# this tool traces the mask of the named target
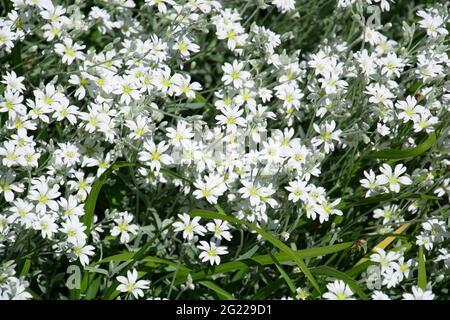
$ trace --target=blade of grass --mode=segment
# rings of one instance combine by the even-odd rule
[[[258,291],[251,299],[252,300],[264,300],[268,298],[269,296],[273,295],[274,291],[275,291],[280,288],[283,283],[284,283],[284,279],[280,278],[270,283],[265,287],[259,290]]]
[[[20,273],[20,276],[23,277],[27,276],[29,272],[31,264],[31,260],[30,259],[26,259],[24,264]]]
[[[399,199],[413,199],[436,200],[440,200],[437,196],[425,194],[413,193],[408,193],[404,194],[398,195],[393,195],[389,194],[370,197],[357,200],[353,199],[347,200],[342,201],[337,207],[342,210],[343,209],[352,208],[350,207],[360,206],[379,203],[385,201]]]
[[[92,282],[86,292],[85,300],[91,300],[96,298],[101,282],[101,277],[96,277]]]
[[[238,225],[243,225],[256,232],[262,236],[266,240],[271,243],[279,249],[287,254],[294,260],[305,275],[317,291],[320,293],[320,289],[314,277],[302,259],[289,247],[266,231],[249,222],[220,214],[212,212],[205,210],[194,210],[190,213],[191,217],[199,216],[204,218],[215,219],[220,219]]]
[[[86,227],[85,233],[89,238],[90,234],[91,228],[96,205],[99,194],[104,184],[107,180],[109,176],[113,171],[123,167],[129,167],[134,165],[132,163],[124,162],[116,162],[107,169],[93,184],[90,192],[87,198],[84,208],[85,213],[83,217],[82,216],[82,221]]]
[[[233,272],[237,270],[254,266],[264,266],[273,264],[273,262],[269,255],[262,255],[249,258],[230,262],[222,263],[220,265],[193,273],[189,270],[181,270],[177,273],[179,277],[175,283],[177,285],[185,282],[188,275],[190,273],[193,280],[199,280],[212,277],[213,276],[224,273]],[[322,256],[344,250],[352,246],[354,242],[347,242],[345,243],[322,247],[304,249],[296,251],[295,252],[298,256],[304,259]],[[287,263],[292,263],[293,261],[292,257],[284,252],[280,252],[280,253],[273,254],[280,263],[280,264]],[[171,273],[156,281],[161,281],[164,279],[173,277],[173,273]],[[176,262],[171,261],[171,265],[176,266]]]
[[[284,279],[288,286],[291,291],[292,294],[295,294],[296,290],[296,287],[293,281],[286,272],[281,265],[269,250],[268,253],[270,257],[280,273],[283,279]]]
[[[391,159],[400,160],[420,156],[431,148],[436,142],[440,132],[439,129],[434,132],[430,134],[426,140],[422,143],[415,147],[402,150],[388,149],[375,152],[369,154],[364,157],[366,159]]]
[[[138,165],[136,164],[123,161],[118,161],[110,166],[93,184],[90,192],[86,201],[84,209],[85,213],[82,220],[86,227],[85,232],[89,237],[96,205],[99,194],[103,186],[112,172],[118,169],[125,167],[130,167]],[[160,170],[163,174],[174,177],[178,179],[184,180],[185,182],[192,183],[190,180],[170,170],[165,168],[161,168]],[[139,165],[142,167],[147,167],[145,166]]]
[[[360,298],[364,300],[368,300],[367,296],[354,279],[347,274],[347,273],[339,271],[331,267],[327,266],[322,266],[315,268],[311,269],[312,272],[317,275],[324,275],[333,277],[341,280],[345,282],[351,289],[355,294],[357,294]]]
[[[211,281],[200,281],[199,284],[209,289],[214,291],[219,297],[219,298],[227,300],[236,300],[236,298],[232,296],[232,295],[222,288],[213,282]]]
[[[425,290],[427,283],[426,269],[425,262],[425,257],[423,249],[423,246],[420,246],[419,249],[419,254],[418,273],[418,285],[421,289]]]
[[[131,262],[129,265],[122,270],[121,275],[125,275],[126,272],[131,269],[136,262],[143,259],[144,257],[146,252],[150,246],[160,235],[163,231],[169,227],[170,226],[166,226],[166,227],[158,231],[143,247],[130,258]],[[118,286],[119,282],[115,279],[112,284],[110,286],[106,291],[104,296],[108,299],[114,298],[116,294],[117,296],[116,287]]]

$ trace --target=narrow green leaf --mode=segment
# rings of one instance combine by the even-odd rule
[[[427,282],[426,270],[425,261],[425,257],[423,249],[423,246],[420,246],[419,249],[419,254],[418,273],[418,286],[422,289],[424,290],[426,288]]]
[[[270,257],[280,273],[282,277],[285,281],[290,289],[292,294],[294,294],[296,291],[296,287],[293,281],[286,272],[281,265],[269,250],[268,252]]]
[[[29,272],[31,264],[31,260],[30,259],[26,259],[24,264],[20,273],[20,276],[23,277],[27,276]]]
[[[14,69],[15,67],[15,71],[18,75],[22,75],[23,74],[22,61],[22,45],[20,41],[18,41],[14,44],[14,48],[12,49],[11,56],[11,64]]]
[[[133,253],[133,256],[128,260],[131,260],[131,262],[127,267],[122,270],[121,274],[123,275],[129,270],[133,267],[134,263],[141,260],[145,257],[146,252],[152,243],[159,237],[162,232],[170,226],[170,225],[162,229],[158,230],[158,232],[140,249],[135,253]],[[108,299],[113,299],[118,293],[116,289],[119,283],[117,280],[114,280],[112,284],[110,286],[106,291],[104,296]]]
[[[258,291],[251,299],[252,300],[265,300],[273,295],[274,291],[275,291],[280,288],[284,281],[285,280],[280,278],[270,283],[265,287],[259,290]]]
[[[337,270],[328,266],[320,266],[322,267],[318,267],[311,270],[314,274],[319,275],[324,275],[333,277],[341,280],[345,282],[351,289],[354,293],[358,295],[361,299],[365,300],[369,300],[367,296],[354,279],[345,273]]]
[[[439,200],[439,197],[433,195],[417,193],[407,193],[403,194],[387,194],[379,195],[371,197],[359,199],[345,199],[336,207],[342,210],[343,209],[371,204],[376,204],[385,201],[393,200],[398,199],[412,199],[435,200]]]
[[[264,266],[273,264],[273,261],[269,255],[261,255],[246,259],[240,259],[236,261],[222,263],[211,269],[211,268],[193,273],[188,268],[184,271],[181,267],[178,273],[178,280],[174,283],[178,285],[185,282],[188,275],[190,272],[193,280],[199,280],[212,277],[212,276],[220,274],[234,271],[254,266]],[[344,250],[352,246],[353,242],[344,243],[323,247],[311,248],[294,251],[298,256],[304,259],[317,257],[318,256],[323,256]],[[286,263],[292,263],[293,261],[292,257],[285,252],[275,253],[274,255],[281,264]],[[173,277],[173,272],[160,279],[161,280]],[[152,259],[156,259],[153,257],[148,257],[143,260]],[[175,266],[176,262],[171,263]]]
[[[85,213],[82,220],[86,227],[85,232],[89,237],[96,205],[99,194],[103,186],[106,182],[111,173],[116,170],[125,167],[129,167],[136,166],[136,164],[123,161],[118,161],[110,166],[93,184],[91,190],[87,199],[84,207]],[[161,168],[160,170],[163,174],[171,176],[186,181],[184,182],[192,183],[190,180],[170,170],[165,168]]]
[[[162,173],[168,176],[170,176],[184,181],[190,184],[194,183],[193,182],[185,177],[184,177],[173,171],[169,169],[165,168],[161,168],[160,171]]]
[[[207,288],[212,290],[218,294],[219,298],[227,300],[236,300],[236,298],[232,296],[232,295],[222,288],[213,282],[211,281],[200,281],[199,284],[200,284]]]
[[[87,300],[91,300],[96,298],[101,282],[101,277],[98,277],[94,279],[94,280],[91,284],[87,290],[85,298]]]
[[[132,259],[132,258],[134,254],[133,252],[125,252],[123,253],[122,253],[110,256],[103,259],[97,262],[94,262],[90,265],[94,265],[101,264],[113,261],[120,261],[118,262],[126,261]]]
[[[113,171],[123,167],[129,167],[135,165],[127,162],[117,162],[112,165],[104,172],[102,174],[93,184],[90,192],[87,198],[84,208],[85,213],[81,220],[85,224],[86,228],[85,233],[89,238],[96,205],[99,194],[104,184],[107,180],[109,176]]]
[[[366,159],[391,159],[400,160],[419,156],[423,154],[431,148],[435,143],[439,135],[440,131],[441,130],[437,130],[430,134],[426,140],[422,143],[415,147],[402,150],[388,149],[375,152],[369,154],[364,157]]]
[[[291,249],[289,247],[266,231],[249,222],[232,217],[223,215],[205,210],[197,209],[199,210],[194,210],[189,214],[193,217],[198,216],[205,218],[214,219],[220,219],[235,224],[240,225],[244,225],[260,234],[264,239],[271,243],[279,249],[287,254],[294,260],[305,275],[314,287],[320,294],[320,289],[314,277],[302,259]]]

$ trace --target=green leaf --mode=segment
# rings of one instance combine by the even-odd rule
[[[337,207],[339,209],[345,209],[353,207],[366,205],[371,204],[376,204],[381,202],[399,199],[412,199],[435,200],[439,200],[439,197],[432,195],[417,193],[407,193],[403,194],[387,194],[379,195],[371,197],[359,199],[348,199],[341,202]]]
[[[90,300],[95,299],[101,283],[101,277],[98,277],[94,279],[94,280],[91,284],[87,290],[86,294],[85,299]]]
[[[232,272],[253,266],[264,266],[273,264],[271,257],[267,254],[245,259],[240,259],[236,261],[221,263],[220,265],[193,273],[187,267],[184,271],[181,267],[178,273],[179,277],[175,283],[177,285],[185,282],[187,276],[191,273],[192,280],[199,280],[211,277],[223,273]],[[323,256],[344,250],[352,246],[354,242],[348,242],[339,244],[321,247],[311,248],[294,251],[296,255],[303,259],[312,258],[319,256]],[[274,256],[280,264],[287,263],[291,263],[293,260],[291,256],[284,252],[274,254]],[[173,272],[163,277],[163,279],[170,278],[173,276]],[[159,259],[161,258],[148,257],[143,260],[150,261],[150,259]],[[171,261],[172,265],[176,266],[176,262]]]
[[[273,296],[274,291],[275,291],[280,288],[284,281],[285,280],[280,278],[275,281],[272,282],[265,287],[259,290],[258,291],[251,299],[252,300],[265,300],[270,297]]]
[[[91,190],[87,199],[85,205],[84,209],[85,213],[82,220],[86,227],[85,232],[89,237],[96,205],[99,194],[103,186],[106,182],[111,173],[116,170],[125,167],[130,167],[138,165],[136,164],[123,161],[118,161],[110,166],[93,184]],[[183,180],[188,183],[192,183],[190,180],[170,170],[165,168],[160,168],[161,173]],[[140,165],[144,168],[145,166]]]
[[[29,288],[28,288],[25,290],[31,294],[33,299],[36,300],[43,300],[42,297],[35,292]]]
[[[255,231],[259,234],[266,240],[288,255],[294,260],[305,275],[314,287],[320,294],[320,289],[314,277],[302,259],[289,247],[266,231],[260,228],[253,224],[246,221],[237,219],[233,217],[223,215],[205,210],[197,209],[199,210],[194,210],[189,214],[193,217],[198,216],[209,219],[220,219],[235,224],[239,225],[243,225],[254,231]]]
[[[113,171],[123,167],[129,167],[135,165],[127,162],[117,162],[112,165],[104,172],[102,174],[93,184],[90,192],[85,204],[84,209],[85,213],[81,220],[85,224],[86,228],[85,233],[89,237],[93,220],[96,205],[99,194],[103,186],[107,180],[109,176]]]
[[[16,75],[21,75],[23,74],[22,61],[22,46],[21,42],[17,41],[14,45],[14,48],[12,49],[11,56],[11,64],[14,69],[15,66],[15,72],[18,74]]]
[[[184,181],[190,184],[194,183],[193,182],[185,177],[184,177],[173,171],[166,168],[162,168],[161,167],[160,172],[168,176],[170,176]]]
[[[367,296],[354,279],[345,273],[328,266],[320,266],[322,267],[318,267],[311,270],[314,274],[319,275],[324,275],[333,277],[341,280],[345,282],[351,289],[354,293],[358,295],[361,299],[365,300],[369,300]]]
[[[269,255],[275,265],[280,273],[282,277],[286,282],[292,293],[293,294],[295,294],[296,290],[296,287],[293,281],[286,272],[281,265],[269,250]]]
[[[97,262],[94,262],[90,265],[94,265],[101,264],[113,261],[118,261],[120,262],[130,260],[134,255],[134,253],[132,252],[126,252],[122,253],[110,256],[103,259]]]
[[[219,298],[227,300],[237,300],[232,295],[222,288],[213,282],[211,281],[200,281],[199,284],[202,285],[207,288],[212,290],[218,294]]]
[[[425,257],[423,249],[423,246],[420,246],[419,249],[419,255],[418,274],[418,285],[421,289],[425,290],[427,283],[426,269],[425,262]]]
[[[369,154],[364,157],[366,159],[389,159],[400,160],[419,156],[423,154],[431,148],[435,143],[439,135],[440,130],[436,130],[435,132],[431,133],[425,141],[419,145],[415,147],[402,150],[390,149],[383,150],[375,152]]]
[[[23,277],[27,276],[29,272],[31,264],[31,260],[30,259],[26,259],[24,264],[20,273],[20,276]]]
[[[170,227],[170,224],[164,228],[159,230],[148,242],[129,258],[127,255],[128,259],[126,261],[130,260],[131,262],[127,267],[122,270],[121,274],[124,275],[127,271],[131,269],[136,262],[144,259],[146,252],[150,246],[161,234],[164,230]],[[112,299],[118,295],[118,291],[116,289],[119,283],[116,279],[113,282],[107,290],[104,296],[108,299]],[[161,262],[168,261],[164,259],[154,258]],[[125,258],[125,255],[122,253],[120,257],[115,258]],[[180,264],[180,268],[184,268],[189,269],[181,265]],[[146,257],[149,258],[151,257]]]

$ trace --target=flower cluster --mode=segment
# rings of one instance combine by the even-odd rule
[[[209,280],[216,286],[242,282],[242,287],[229,286],[236,298],[350,299],[410,299],[449,298],[447,272],[450,265],[448,212],[450,196],[450,111],[449,4],[443,0],[431,5],[419,0],[408,6],[389,0],[328,0],[306,1],[286,0],[230,1],[206,0],[129,0],[91,1],[12,0],[0,11],[0,241],[0,299],[61,298],[185,298],[208,299],[216,297],[214,290],[194,290],[196,281]],[[82,290],[66,290],[69,268],[78,267],[84,280]],[[319,269],[324,265],[348,273],[344,279],[308,272],[309,268]],[[235,272],[234,260],[254,259],[257,265]],[[289,260],[301,249],[312,249],[308,261]],[[291,280],[272,290],[260,290],[278,279]],[[231,271],[215,273],[216,267],[226,262]],[[422,268],[427,268],[425,286]]]

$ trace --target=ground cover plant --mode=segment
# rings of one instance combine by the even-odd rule
[[[415,0],[254,0],[250,1],[176,0],[1,0],[0,11],[0,299],[434,299],[449,300],[450,274],[449,238],[450,154],[449,1]]]

